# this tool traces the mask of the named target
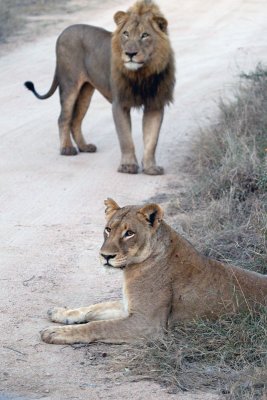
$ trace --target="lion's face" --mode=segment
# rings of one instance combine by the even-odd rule
[[[153,73],[158,73],[165,68],[169,58],[170,46],[167,31],[167,22],[155,5],[151,6],[147,6],[143,3],[138,3],[127,12],[127,13],[120,11],[115,14],[114,19],[117,25],[117,29],[113,35],[113,55],[120,60],[120,64],[128,71],[136,71],[140,69],[153,69]]]
[[[137,70],[147,64],[151,57],[153,53],[154,47],[154,43],[152,30],[148,25],[147,28],[144,24],[138,23],[134,23],[134,21],[130,21],[129,23],[126,23],[124,28],[120,35],[121,45],[122,52],[121,53],[122,60],[126,68],[130,70]]]
[[[107,267],[124,268],[134,264],[140,263],[146,260],[151,254],[154,247],[155,238],[157,229],[160,224],[162,216],[162,211],[158,205],[153,204],[143,207],[131,206],[120,208],[113,200],[109,199],[105,201],[107,222],[104,232],[104,242],[100,251],[100,256],[102,264]]]

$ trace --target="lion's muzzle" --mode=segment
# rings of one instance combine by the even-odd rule
[[[116,254],[111,255],[107,255],[102,253],[99,255],[101,256],[101,260],[104,266],[113,266],[111,260],[115,258],[116,256]]]

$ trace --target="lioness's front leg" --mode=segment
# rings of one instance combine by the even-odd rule
[[[118,169],[119,172],[135,174],[138,172],[138,163],[136,158],[134,145],[131,132],[131,125],[130,110],[122,107],[117,101],[114,101],[112,105],[113,115],[121,150],[121,161],[120,165]]]
[[[123,303],[119,301],[111,301],[113,302],[108,302],[91,305],[87,307],[83,307],[76,309],[58,308],[58,307],[48,310],[48,315],[51,321],[60,323],[68,325],[75,324],[85,323],[91,321],[97,320],[101,320],[116,319],[125,317],[128,315],[124,308]]]
[[[144,145],[143,168],[143,173],[151,175],[160,175],[164,173],[164,169],[156,164],[155,158],[155,154],[160,130],[162,123],[164,111],[163,109],[157,110],[152,111],[152,110],[145,109],[143,119],[143,135]]]
[[[56,344],[88,343],[98,341],[110,343],[123,343],[136,341],[139,339],[149,336],[153,331],[151,324],[147,324],[140,317],[131,315],[131,316],[117,320],[101,321],[96,321],[81,325],[76,325],[60,327],[50,327],[42,331],[41,336],[43,341],[47,343]]]

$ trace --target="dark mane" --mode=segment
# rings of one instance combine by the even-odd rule
[[[127,107],[134,107],[139,108],[143,106],[152,109],[158,109],[167,105],[173,101],[173,92],[175,81],[173,60],[170,60],[165,69],[158,74],[154,74],[144,77],[142,73],[136,73],[135,79],[128,75],[122,73],[117,84],[117,93],[120,103]]]

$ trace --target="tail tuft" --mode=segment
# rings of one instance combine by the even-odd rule
[[[35,92],[34,84],[30,81],[26,81],[24,84],[27,89],[33,92]]]
[[[38,99],[43,100],[48,98],[52,96],[57,88],[58,86],[58,82],[56,74],[55,73],[54,78],[52,84],[49,90],[46,94],[41,95],[37,92],[36,92],[34,84],[30,81],[26,81],[24,84],[24,86],[34,94]],[[1,0],[0,0],[0,4],[1,2]]]

